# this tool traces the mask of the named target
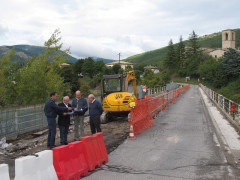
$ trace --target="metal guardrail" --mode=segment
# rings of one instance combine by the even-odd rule
[[[149,88],[147,90],[147,94],[149,95],[160,94],[164,92],[166,92],[166,86],[162,86],[164,87]]]
[[[222,95],[217,93],[209,88],[201,84],[199,85],[202,89],[207,95],[218,107],[235,125],[239,127],[240,123],[240,105],[237,103],[227,98]],[[234,103],[235,107],[235,113],[231,112],[231,108]]]
[[[46,118],[43,111],[44,105],[45,104],[37,104],[39,105],[26,106],[14,108],[0,109],[0,137],[17,136],[15,135],[21,134],[38,129],[42,128],[47,127],[47,123]]]

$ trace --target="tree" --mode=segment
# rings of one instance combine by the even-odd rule
[[[100,73],[102,73],[103,68],[106,66],[104,62],[101,60],[96,62],[95,61],[94,68],[94,74],[96,75]]]
[[[179,43],[177,45],[176,56],[178,64],[179,62],[179,67],[182,68],[184,67],[184,61],[186,60],[185,49],[185,45],[183,41],[182,36],[180,36]]]
[[[147,69],[144,74],[143,79],[143,84],[145,84],[150,88],[163,86],[170,81],[170,77],[168,71],[164,71],[154,74],[153,70]]]
[[[135,72],[137,79],[140,78],[140,74],[141,76],[144,72],[144,67],[147,65],[143,64],[137,64],[139,65],[134,65],[134,68],[132,68],[136,71]]]
[[[84,62],[84,59],[80,59],[74,63],[72,69],[73,67],[73,72],[75,76],[78,76],[81,72],[82,74],[82,66]]]
[[[167,50],[164,61],[164,65],[168,68],[171,69],[175,69],[177,67],[176,60],[176,55],[172,40],[170,40],[168,45]]]
[[[68,88],[66,92],[64,92],[64,95],[68,93],[70,89],[70,93],[67,95],[72,96],[70,94],[72,94],[74,94],[76,90],[78,90],[80,86],[78,80],[78,74],[76,74],[74,73],[73,64],[69,65],[71,66],[64,66],[60,68],[59,73],[64,79],[64,83],[68,85],[69,89],[68,91]]]
[[[6,100],[6,95],[8,90],[7,86],[12,83],[12,84],[15,83],[11,81],[11,77],[9,73],[11,64],[9,60],[10,60],[11,56],[12,58],[14,54],[14,48],[9,52],[10,53],[6,55],[1,59],[0,60],[0,107],[5,105],[7,103]]]
[[[198,67],[200,63],[200,60],[198,59],[201,59],[200,54],[194,54],[186,60],[186,65],[185,72],[187,76],[195,77],[195,78],[199,77],[198,71]]]
[[[46,49],[43,54],[36,57],[32,57],[27,63],[26,65],[19,69],[15,76],[14,80],[16,83],[14,87],[16,94],[10,94],[11,97],[15,97],[12,103],[17,102],[19,105],[24,104],[32,104],[45,102],[49,96],[50,92],[57,91],[60,97],[61,97],[66,88],[64,84],[64,80],[58,73],[61,63],[68,61],[67,56],[68,56],[69,48],[63,51],[59,51],[62,46],[60,42],[61,39],[59,30],[56,30],[47,42],[45,42]]]
[[[143,79],[143,84],[146,84],[148,88],[149,87],[153,87],[154,84],[152,82],[154,75],[153,71],[150,69],[146,69],[148,70],[145,70],[143,77],[144,81]]]
[[[132,71],[134,69],[130,66],[127,66],[124,71],[127,72]]]
[[[94,69],[95,63],[92,58],[88,57],[88,58],[84,60],[84,62],[82,66],[82,71],[83,75],[87,76],[91,78],[94,76]]]
[[[221,62],[223,68],[228,78],[234,77],[238,77],[240,74],[240,53],[234,49],[230,48],[224,53],[224,55]]]
[[[189,43],[190,43],[187,53],[188,57],[189,57],[198,53],[199,53],[200,49],[200,47],[198,43],[198,36],[195,32],[194,29],[191,35],[190,33],[189,39]]]
[[[114,64],[112,68],[114,74],[118,74],[121,68],[122,67],[118,64]]]
[[[223,67],[221,63],[218,63],[218,64],[215,71],[215,77],[213,81],[213,86],[216,88],[220,88],[227,85],[228,81],[227,77],[224,71]]]
[[[212,57],[207,60],[201,63],[198,68],[198,72],[201,78],[203,78],[207,81],[209,82],[213,82],[215,78],[215,74],[218,66],[218,62],[213,58]]]

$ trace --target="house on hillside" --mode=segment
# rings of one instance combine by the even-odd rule
[[[60,67],[66,66],[64,67],[69,66],[71,65],[67,63],[63,63],[59,65],[61,66]]]
[[[223,56],[225,51],[227,51],[228,48],[236,49],[235,44],[236,46],[236,36],[235,31],[231,29],[226,29],[228,30],[223,30],[222,33],[222,48],[218,48],[214,49],[210,48],[203,48],[205,52],[206,52],[210,55],[215,58],[219,58]]]
[[[144,69],[144,71],[148,69],[151,69],[154,73],[158,73],[159,71],[159,69],[157,67],[153,66],[145,66]]]
[[[120,64],[121,68],[125,70],[126,67],[129,66],[132,68],[133,68],[133,63],[122,61],[118,62],[120,61],[113,61],[115,62],[107,63],[106,66],[111,67],[112,67],[116,64]]]

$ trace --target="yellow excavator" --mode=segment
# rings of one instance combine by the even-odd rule
[[[101,84],[102,84],[101,94],[101,98],[103,106],[104,111],[101,117],[101,121],[102,123],[106,123],[111,119],[114,117],[121,117],[126,116],[129,114],[130,110],[130,102],[136,99],[137,99],[137,88],[136,84],[135,71],[131,71],[124,74],[107,75],[103,75]],[[128,93],[130,83],[132,83],[134,94],[129,92]]]

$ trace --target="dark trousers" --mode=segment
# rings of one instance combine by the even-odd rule
[[[54,118],[48,118],[47,116],[48,126],[48,136],[47,145],[51,147],[53,147],[55,144],[56,128],[56,119]]]
[[[60,143],[63,144],[67,143],[67,136],[69,128],[69,125],[59,125],[60,133]]]
[[[91,133],[93,134],[97,133],[96,132],[97,129],[97,132],[101,132],[100,123],[100,117],[90,117],[90,123]]]

